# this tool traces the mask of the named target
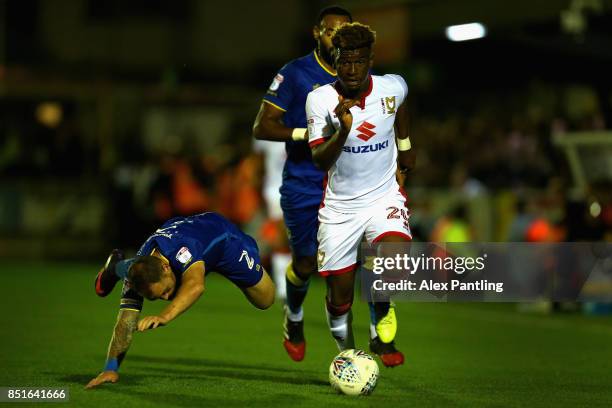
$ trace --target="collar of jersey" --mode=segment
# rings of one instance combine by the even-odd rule
[[[321,68],[327,72],[329,74],[333,76],[337,76],[337,74],[331,71],[323,64],[319,58],[316,50],[313,51],[313,52],[315,60],[319,64]]]
[[[371,75],[369,75],[368,78],[369,83],[368,88],[361,97],[359,103],[355,106],[359,106],[362,110],[366,108],[365,107],[366,97],[370,95],[372,91],[373,87],[373,81]],[[335,81],[333,85],[337,92],[340,94],[341,89],[340,86],[339,81]]]

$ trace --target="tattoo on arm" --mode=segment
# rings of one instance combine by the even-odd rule
[[[133,333],[137,330],[137,324],[139,315],[139,311],[129,310],[120,310],[114,329],[112,338],[108,348],[107,359],[116,358],[120,364],[127,352],[131,343]]]

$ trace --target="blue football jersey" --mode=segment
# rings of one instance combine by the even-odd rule
[[[223,254],[223,243],[229,236],[241,234],[240,230],[233,224],[219,214],[209,212],[187,217],[177,217],[166,222],[149,237],[137,252],[137,256],[150,255],[155,248],[169,261],[172,270],[181,274],[197,261],[204,261],[208,271],[216,269],[216,265]]]
[[[269,103],[285,112],[283,118],[284,125],[291,128],[307,128],[305,109],[305,104],[308,93],[320,86],[336,81],[336,75],[325,68],[314,51],[303,57],[294,60],[285,65],[275,77],[263,100]],[[315,167],[312,161],[311,151],[306,141],[290,141],[286,143],[287,158],[283,172],[283,183],[280,190],[282,194],[290,194],[294,192],[318,196],[322,195],[324,173]]]
[[[212,271],[223,272],[226,261],[223,259],[226,241],[246,236],[235,225],[220,215],[212,212],[208,212],[192,216],[173,218],[165,223],[152,234],[138,250],[137,256],[151,255],[155,249],[168,261],[177,280],[177,287],[180,283],[182,274],[193,264],[200,261],[204,262],[206,274]],[[126,276],[122,276],[125,279],[120,308],[141,310],[143,299],[137,292],[130,288]],[[124,275],[127,275],[127,265],[123,269]]]

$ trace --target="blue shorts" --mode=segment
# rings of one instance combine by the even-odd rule
[[[223,255],[213,271],[219,273],[231,281],[240,288],[247,288],[253,286],[259,282],[263,276],[264,270],[261,264],[258,247],[256,241],[249,235],[240,232],[229,237],[225,244]]]
[[[289,194],[285,193],[281,195],[281,207],[283,211],[284,221],[289,233],[289,240],[292,252],[296,257],[316,256],[318,245],[317,237],[318,225],[318,212],[322,199],[322,195],[310,195],[297,192],[292,192]]]

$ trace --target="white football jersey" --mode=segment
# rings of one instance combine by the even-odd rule
[[[397,154],[394,125],[396,112],[407,96],[408,88],[403,78],[398,75],[389,74],[382,76],[371,75],[369,88],[362,99],[360,104],[350,109],[353,119],[352,126],[339,158],[327,173],[327,185],[324,192],[323,205],[342,212],[353,212],[369,206],[393,189],[400,189],[395,179]],[[309,93],[306,104],[309,140],[311,148],[322,143],[340,128],[340,121],[333,112],[338,103],[338,93],[333,83],[318,88]]]

